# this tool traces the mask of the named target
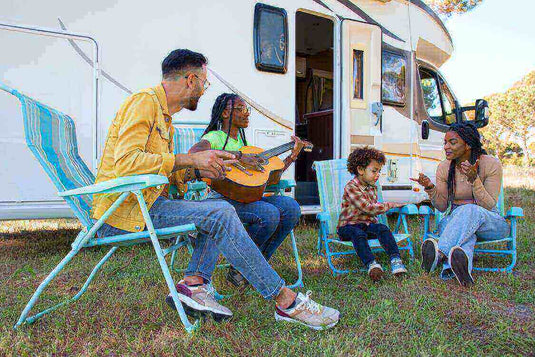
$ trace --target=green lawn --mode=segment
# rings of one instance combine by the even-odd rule
[[[313,298],[337,308],[343,313],[340,323],[332,330],[316,332],[299,326],[274,322],[273,303],[262,299],[256,294],[235,295],[224,302],[234,313],[233,320],[219,324],[209,320],[203,322],[199,331],[190,337],[183,329],[176,314],[165,305],[166,286],[150,245],[121,249],[110,260],[80,301],[47,316],[32,325],[13,332],[12,327],[24,306],[39,283],[70,249],[70,244],[77,232],[77,225],[69,220],[1,222],[0,230],[0,355],[135,355],[283,355],[433,355],[472,354],[499,355],[510,354],[533,355],[535,350],[535,255],[532,243],[535,231],[535,190],[517,187],[507,189],[507,204],[524,207],[526,217],[519,226],[519,262],[513,274],[493,273],[475,273],[476,286],[471,289],[462,288],[454,281],[444,283],[436,275],[428,276],[422,272],[417,261],[408,261],[410,275],[400,281],[389,276],[379,284],[372,284],[364,273],[333,278],[323,258],[318,257],[315,251],[316,232],[313,223],[302,223],[296,231],[303,264],[306,288],[313,291]],[[43,296],[40,306],[59,301],[77,290],[93,266],[105,254],[105,249],[96,248],[83,251]],[[289,244],[285,244],[274,258],[274,267],[289,280],[294,280],[294,266],[288,262],[291,252]],[[215,276],[216,286],[226,292],[231,291],[220,272]],[[419,239],[421,222],[415,218],[410,227]],[[341,263],[356,266],[356,258]],[[489,261],[477,260],[476,265]],[[385,256],[379,258],[385,264]]]

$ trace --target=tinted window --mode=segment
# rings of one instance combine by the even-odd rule
[[[287,18],[286,11],[283,9],[262,4],[256,4],[255,8],[254,25],[254,35],[255,65],[260,70],[274,72],[285,73],[287,68],[287,53],[288,37]]]
[[[363,99],[363,66],[364,52],[361,50],[353,50],[353,74],[354,96],[355,99]]]
[[[420,69],[420,77],[421,85],[425,107],[429,116],[436,121],[444,124],[443,113],[440,98],[437,80],[434,74],[426,70]]]
[[[387,51],[383,51],[382,62],[382,101],[394,104],[405,105],[405,95],[407,59],[403,55]]]

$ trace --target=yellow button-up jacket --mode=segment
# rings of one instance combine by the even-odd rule
[[[172,119],[169,114],[166,96],[163,86],[161,85],[143,90],[128,97],[119,110],[111,124],[106,141],[102,158],[97,172],[96,183],[120,177],[142,174],[158,174],[168,177],[171,183],[177,184],[179,191],[183,191],[184,170],[172,173],[175,162]],[[130,232],[142,231],[145,227],[143,216],[135,195],[131,194],[126,199],[106,221],[111,226]],[[118,197],[121,193],[94,195],[92,210],[92,218],[99,219]],[[149,209],[160,195],[168,193],[168,185],[149,188],[143,191],[143,196]]]

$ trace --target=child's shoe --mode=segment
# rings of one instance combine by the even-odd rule
[[[372,281],[376,282],[380,280],[382,277],[384,273],[382,266],[374,260],[372,262],[368,264],[368,273]]]
[[[395,257],[390,260],[391,265],[391,273],[396,276],[399,276],[407,273],[407,270],[402,261],[400,257]]]

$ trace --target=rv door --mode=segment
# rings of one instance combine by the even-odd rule
[[[342,113],[341,117],[342,157],[347,157],[353,146],[358,145],[375,145],[380,146],[382,106],[381,101],[381,52],[382,32],[380,27],[366,23],[344,19],[342,23],[342,34],[341,38],[342,46]]]

